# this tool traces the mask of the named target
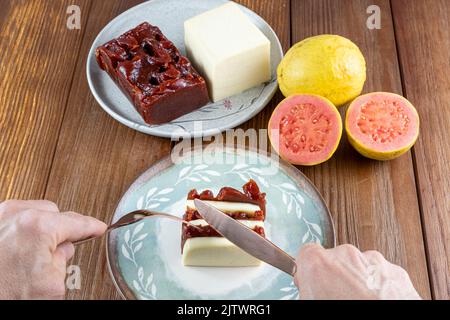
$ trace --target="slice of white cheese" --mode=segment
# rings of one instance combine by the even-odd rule
[[[248,227],[248,228],[253,229],[256,227],[260,227],[264,228],[264,223],[263,221],[247,220],[236,220],[239,222],[243,224]],[[197,219],[199,220],[193,220],[189,222],[189,224],[199,226],[207,226],[209,225],[206,221],[202,219]]]
[[[234,212],[253,213],[256,211],[260,211],[262,209],[257,205],[249,203],[232,202],[220,201],[209,201],[207,200],[203,202],[210,204],[217,209],[223,212],[230,213]],[[195,205],[194,200],[187,200],[186,204],[188,209],[196,209]]]
[[[184,25],[185,31],[185,42],[187,54],[197,69],[205,78],[208,85],[211,98],[215,102],[243,91],[267,81],[271,79],[270,52],[270,42],[267,38],[250,20],[235,3],[230,2],[219,7],[201,14],[185,21]]]
[[[183,251],[182,260],[183,265],[188,266],[226,267],[234,267],[257,266],[261,264],[261,261],[255,258],[236,246],[227,239],[219,237],[200,237],[196,238],[190,238],[186,240]]]

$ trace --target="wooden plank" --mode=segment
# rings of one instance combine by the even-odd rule
[[[0,8],[2,8],[2,10],[0,10],[0,26],[1,26],[6,23],[9,15],[11,11],[12,2],[7,0],[0,0]],[[5,36],[3,32],[1,32],[0,35],[0,39]]]
[[[430,292],[415,183],[413,166],[410,153],[392,161],[386,162],[371,161],[358,155],[348,143],[344,136],[340,146],[334,157],[323,165],[301,169],[316,185],[322,193],[332,212],[337,232],[338,243],[351,243],[363,250],[374,249],[381,251],[389,260],[404,267],[409,273],[416,288],[423,298],[430,298]],[[346,0],[337,1],[329,0],[291,1],[292,32],[291,36],[294,43],[310,36],[327,33],[342,35],[352,40],[359,46],[366,58],[368,78],[364,90],[365,92],[378,91],[390,91],[402,94],[400,75],[397,60],[395,40],[389,0],[360,0],[356,1]],[[381,30],[370,30],[366,27],[367,7],[374,4],[378,5],[381,10],[382,26]],[[340,109],[343,116],[346,108]]]
[[[94,1],[87,24],[73,84],[71,90],[51,173],[45,198],[55,201],[61,209],[78,211],[95,217],[109,223],[118,202],[129,186],[138,176],[160,158],[170,153],[170,140],[160,139],[136,132],[117,122],[102,110],[90,93],[86,79],[85,67],[89,49],[100,30],[114,17],[142,1],[134,0],[119,0],[115,1]],[[83,245],[78,248],[72,263],[81,267],[82,289],[68,292],[68,299],[120,299],[119,295],[113,285],[106,264],[105,249],[105,240]]]
[[[450,157],[450,141],[448,137],[450,126],[450,110],[448,106],[450,99],[450,81],[449,77],[450,63],[450,2],[445,0],[437,1],[403,1],[393,0],[392,6],[405,95],[417,107],[421,120],[421,131],[419,139],[414,148],[414,156],[417,182],[422,214],[422,220],[428,257],[428,264],[432,289],[433,297],[437,299],[450,299],[450,168],[448,161]]]
[[[259,14],[259,15],[268,22],[279,38],[284,52],[288,50],[290,46],[290,0],[284,0],[258,1],[250,0],[235,1],[242,4]],[[279,90],[269,104],[257,115],[240,126],[238,126],[244,130],[251,129],[266,129],[271,115],[274,109],[280,101],[284,98]]]
[[[25,199],[34,199],[43,197],[66,104],[83,32],[79,30],[70,30],[66,28],[66,10],[71,1],[33,1],[2,1],[0,5],[0,107],[0,182],[0,199],[20,198]],[[83,12],[88,12],[90,3],[86,0],[79,0],[78,4]],[[85,25],[86,20],[83,16],[81,26]]]

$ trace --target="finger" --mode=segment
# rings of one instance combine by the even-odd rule
[[[374,250],[371,250],[363,252],[363,256],[366,258],[367,262],[371,265],[379,264],[385,262],[386,262],[386,260],[383,255],[379,252]]]
[[[63,212],[65,213],[55,214],[53,218],[49,223],[53,233],[56,238],[56,244],[58,245],[67,242],[73,242],[85,239],[92,236],[98,236],[103,235],[107,228],[106,224],[92,217],[86,216],[73,212]]]
[[[53,254],[53,262],[54,268],[53,272],[56,277],[57,278],[64,279],[66,275],[66,270],[68,261],[73,257],[75,250],[74,246],[73,244],[69,242],[65,242],[65,243],[60,244],[56,249]]]
[[[69,258],[73,255],[74,249],[71,243],[67,242],[59,246],[58,246],[53,254],[53,266],[49,268],[46,272],[52,275],[50,279],[46,278],[46,283],[42,286],[47,289],[43,291],[46,293],[43,295],[50,299],[55,300],[65,299],[64,298],[66,291],[66,285],[65,280],[67,272],[67,262]]]
[[[59,256],[66,262],[72,258],[75,252],[75,250],[74,245],[70,242],[64,242],[57,247],[54,254]]]
[[[296,260],[296,272],[295,279],[294,283],[298,286],[300,285],[299,280],[299,275],[307,270],[315,267],[313,266],[320,264],[324,260],[326,251],[321,245],[315,244],[306,244],[300,248],[298,256]]]
[[[33,209],[38,211],[59,212],[58,206],[54,203],[50,201],[46,200],[8,200],[0,203],[0,212],[6,212],[15,213],[20,212],[26,210]]]
[[[302,246],[300,249],[297,260],[297,265],[303,260],[308,260],[308,257],[321,253],[323,253],[325,250],[321,245],[313,243],[309,243]]]
[[[331,254],[334,260],[338,261],[342,264],[345,264],[352,267],[352,270],[357,273],[359,269],[359,271],[365,270],[368,263],[365,257],[360,250],[356,247],[352,245],[348,244],[344,244],[330,250],[330,254]]]
[[[305,292],[308,285],[307,283],[313,275],[312,271],[316,271],[320,268],[316,268],[324,261],[325,257],[326,250],[322,246],[318,244],[306,244],[300,248],[296,262],[297,269],[294,278],[294,283],[299,289],[304,297]]]
[[[298,278],[298,274],[295,274],[294,277],[294,281],[293,279],[294,285],[298,288],[300,288],[300,283]]]
[[[343,244],[336,247],[331,250],[332,251],[339,254],[344,255],[353,255],[357,253],[360,253],[360,250],[356,247],[354,245],[348,244]]]
[[[360,265],[364,262],[364,258],[361,251],[356,247],[352,245],[348,244],[345,244],[338,246],[328,251],[336,258],[340,258],[349,262]]]

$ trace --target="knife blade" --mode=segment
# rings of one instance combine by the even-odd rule
[[[197,210],[205,221],[211,226],[220,234],[238,247],[254,257],[275,267],[287,273],[293,277],[296,272],[296,264],[295,259],[274,244],[243,224],[227,215],[213,206],[198,199],[194,199],[194,203]]]

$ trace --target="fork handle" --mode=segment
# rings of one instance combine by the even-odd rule
[[[72,242],[73,245],[76,246],[86,243],[91,241],[102,237],[114,229],[116,229],[112,227],[114,226],[109,226],[111,227],[108,227],[104,234],[98,236],[94,236],[90,237],[80,240]]]
[[[93,240],[100,237],[101,236],[96,236],[98,237],[91,237],[77,241],[73,242],[73,245],[76,246],[80,245]]]

